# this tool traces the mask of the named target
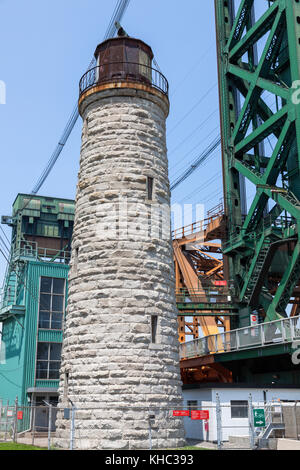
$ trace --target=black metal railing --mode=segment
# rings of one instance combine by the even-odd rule
[[[164,95],[168,96],[169,85],[167,80],[161,72],[149,66],[140,63],[130,62],[110,62],[112,63],[103,64],[95,67],[87,71],[80,80],[79,85],[79,94],[80,96],[89,89],[99,84],[114,82],[138,82],[155,88],[162,92]]]

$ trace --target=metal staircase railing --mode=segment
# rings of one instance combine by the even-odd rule
[[[265,427],[257,429],[256,433],[256,437],[259,445],[259,447],[264,447],[267,440],[273,432],[278,431],[285,431],[285,424],[283,419],[282,404],[281,402],[276,401],[272,400],[274,401],[269,402],[264,406],[265,414]]]
[[[261,249],[258,254],[255,266],[251,276],[249,280],[248,285],[245,292],[244,298],[248,303],[250,300],[253,292],[260,275],[261,271],[263,267],[270,247],[270,242],[267,238],[264,242]]]

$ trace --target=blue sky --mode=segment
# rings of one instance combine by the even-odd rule
[[[18,192],[30,193],[46,165],[62,133],[78,97],[78,82],[88,66],[98,43],[102,41],[117,1],[113,0],[42,0],[0,0],[0,42],[1,46],[0,79],[6,83],[6,105],[0,105],[0,128],[1,184],[0,215],[10,215],[12,204]],[[219,122],[214,8],[214,0],[189,0],[185,2],[177,0],[132,0],[121,23],[130,35],[140,38],[151,46],[159,66],[169,82],[171,107],[167,123],[167,144],[169,151],[169,169],[171,183],[219,134]],[[204,204],[207,210],[219,203],[222,193],[221,156],[218,148],[210,159],[172,193],[172,203],[189,204]],[[56,165],[40,190],[38,194],[74,199],[79,165],[81,129],[81,119],[79,119]],[[5,261],[0,257],[0,279],[3,275]],[[2,226],[9,238],[11,233],[6,226]],[[187,223],[192,221],[193,210],[188,211],[191,216]]]

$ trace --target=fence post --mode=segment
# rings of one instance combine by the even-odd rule
[[[6,415],[5,426],[5,430],[4,439],[6,442],[7,438],[7,434],[8,422],[8,412],[9,404],[9,400],[7,400]]]
[[[222,425],[221,408],[220,401],[218,393],[216,393],[216,411],[217,431],[217,446],[218,450],[221,450],[222,448]]]
[[[14,421],[14,425],[13,438],[13,442],[17,442],[17,420],[18,404],[18,397],[16,397],[15,402],[15,406]]]
[[[1,427],[2,421],[2,414],[4,409],[2,400],[0,400],[0,434],[2,431],[2,425]]]
[[[52,405],[50,402],[49,407],[49,412],[48,429],[48,450],[51,450],[51,432],[52,416]]]
[[[33,406],[33,410],[32,427],[32,445],[34,445],[35,432],[36,418],[36,406],[35,401],[32,406]]]
[[[294,435],[296,440],[298,440],[298,431],[297,420],[297,416],[296,412],[297,402],[295,402],[293,408],[293,413],[294,421],[295,431]]]
[[[70,450],[73,450],[74,446],[74,440],[75,422],[75,409],[76,411],[75,405],[71,402],[72,407],[71,412],[71,421],[70,438]]]
[[[149,450],[152,450],[152,428],[151,423],[152,425],[152,421],[154,421],[155,417],[154,413],[150,412],[149,412],[148,416],[149,428]]]
[[[248,405],[248,411],[249,417],[248,415],[249,425],[249,434],[250,446],[252,450],[255,448],[255,441],[254,428],[253,413],[253,409],[252,396],[250,392],[249,396]]]
[[[151,420],[149,416],[149,450],[152,450],[152,435],[151,424]]]

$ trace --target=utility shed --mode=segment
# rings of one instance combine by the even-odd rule
[[[197,384],[183,386],[184,408],[190,411],[190,416],[184,417],[184,425],[187,439],[191,439],[199,441],[206,441],[217,442],[219,430],[222,441],[228,441],[231,436],[249,436],[249,422],[251,417],[249,414],[249,404],[252,404],[252,408],[264,409],[266,416],[270,408],[283,416],[287,416],[285,410],[288,406],[291,415],[291,405],[300,399],[300,392],[299,387],[290,387],[282,388],[276,387],[264,388],[266,387],[245,386],[229,384],[215,384],[204,386]],[[210,419],[206,420],[191,419],[191,410],[208,410]],[[218,417],[218,408],[220,412]]]

